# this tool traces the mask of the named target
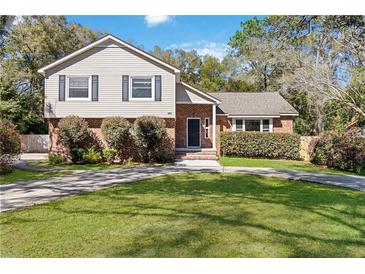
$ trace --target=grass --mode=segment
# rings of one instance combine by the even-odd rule
[[[226,166],[251,167],[263,167],[281,169],[296,170],[312,172],[317,173],[329,173],[351,175],[355,175],[355,173],[345,171],[330,169],[325,167],[317,166],[311,163],[302,161],[284,160],[259,159],[253,158],[226,157],[221,157],[219,160],[221,165]]]
[[[39,172],[24,170],[15,169],[12,173],[4,175],[0,175],[0,185],[8,184],[13,183],[35,179],[43,179],[56,176],[60,176],[68,174],[70,174],[70,172]]]
[[[315,184],[289,181],[283,179],[237,174],[205,173],[186,173],[165,176],[64,199],[33,207],[0,214],[0,252],[2,257],[365,257],[365,193],[347,189]]]
[[[152,164],[134,163],[134,162],[123,164],[108,164],[104,163],[92,164],[60,164],[54,165],[56,164],[51,164],[47,161],[39,162],[37,161],[33,161],[35,162],[31,162],[27,163],[28,166],[37,168],[41,168],[57,170],[91,170],[95,171],[102,170],[118,168],[126,168],[142,166],[150,165]]]

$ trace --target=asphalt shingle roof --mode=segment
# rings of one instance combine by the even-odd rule
[[[261,116],[265,115],[272,116],[278,116],[281,114],[291,114],[295,115],[299,113],[277,92],[213,92],[208,93],[222,102],[217,108],[217,114],[241,115],[248,116],[253,116],[257,115]]]

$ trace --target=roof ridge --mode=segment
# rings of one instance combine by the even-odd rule
[[[109,33],[100,37],[93,42],[90,43],[65,55],[62,57],[38,69],[38,73],[45,73],[45,71],[64,62],[65,61],[74,57],[92,48],[105,41],[109,38],[120,44],[124,45],[124,47],[128,47],[139,54],[144,56],[172,70],[176,73],[180,73],[180,69],[173,65],[157,57],[146,51],[135,46],[134,45],[123,40],[118,37]]]

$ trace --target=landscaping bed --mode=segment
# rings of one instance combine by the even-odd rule
[[[283,179],[254,176],[239,174],[195,173],[191,174],[169,175],[82,195],[67,198],[25,209],[17,210],[0,214],[0,235],[1,257],[365,257],[364,227],[365,193],[358,191],[329,186],[288,181]]]
[[[28,166],[36,168],[42,168],[54,170],[94,170],[94,171],[110,169],[119,168],[144,167],[142,166],[160,166],[163,164],[159,164],[151,163],[152,164],[144,163],[137,163],[133,162],[125,163],[119,163],[109,164],[105,163],[87,164],[61,163],[63,164],[53,164],[47,161],[40,162],[36,161],[32,162],[27,163]]]

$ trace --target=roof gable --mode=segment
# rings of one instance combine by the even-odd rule
[[[184,103],[182,102],[189,103],[195,103],[190,101],[193,98],[190,98],[189,93],[191,93],[200,98],[204,101],[209,102],[213,104],[219,104],[220,102],[218,99],[209,94],[191,86],[181,81],[177,87],[177,92],[181,92],[179,93],[185,92],[185,94],[179,94],[180,98],[177,95],[177,102],[179,103]],[[182,101],[180,102],[179,102],[179,98]]]
[[[157,63],[168,69],[172,70],[175,73],[179,73],[180,71],[179,69],[140,49],[135,47],[132,45],[114,36],[109,34],[86,46],[67,55],[62,58],[39,69],[38,72],[44,74],[48,70],[52,68],[85,52],[101,44],[108,40],[112,40],[123,47],[127,48],[132,51],[143,56],[147,59]]]

